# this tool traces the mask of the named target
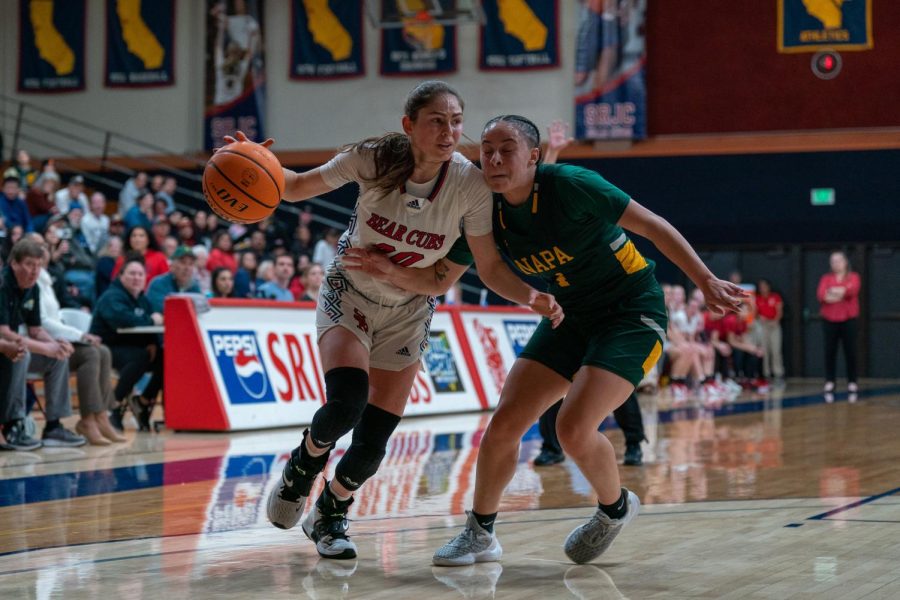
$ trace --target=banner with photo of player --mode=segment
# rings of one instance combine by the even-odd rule
[[[778,0],[778,51],[782,53],[814,52],[821,50],[834,50],[839,51],[872,49],[873,45],[871,0]]]
[[[64,2],[54,2],[50,0],[19,0],[19,63],[18,92],[37,93],[51,93],[79,91],[85,88],[85,27],[86,9],[85,0],[68,0]]]
[[[480,29],[479,69],[484,70],[526,70],[558,67],[559,63],[559,19],[558,0],[483,0],[481,5],[485,15],[485,23]]]
[[[292,0],[290,78],[298,80],[338,79],[365,75],[362,0]]]
[[[576,100],[575,137],[579,139],[601,140],[606,139],[644,139],[647,134],[647,123],[645,69],[646,56],[644,30],[646,0],[587,0],[582,3],[576,42],[575,72]]]
[[[106,0],[106,60],[105,83],[106,87],[139,87],[170,86],[174,84],[174,54],[175,0],[155,0],[151,2],[136,0]]]
[[[262,0],[207,0],[207,17],[204,146],[208,151],[223,144],[223,136],[232,135],[238,130],[244,131],[251,140],[260,141],[265,140],[265,92]]]
[[[400,19],[398,26],[382,28],[381,59],[381,74],[387,76],[415,76],[450,73],[457,71],[456,25],[443,25],[427,17],[427,13],[423,11]],[[398,0],[382,0],[382,16],[398,13]],[[401,4],[412,9],[421,4],[424,9],[424,2],[407,0]]]

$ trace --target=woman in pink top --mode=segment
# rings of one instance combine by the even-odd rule
[[[833,392],[835,385],[835,376],[838,341],[842,343],[846,360],[846,366],[849,392],[854,393],[858,391],[857,380],[856,349],[857,323],[859,312],[858,296],[860,289],[860,278],[858,274],[851,271],[848,259],[844,252],[836,251],[830,255],[831,272],[823,275],[818,285],[817,296],[821,306],[820,313],[823,319],[825,342],[825,357],[826,381],[824,389],[826,393]]]

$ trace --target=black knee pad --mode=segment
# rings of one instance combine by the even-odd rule
[[[330,446],[342,436],[354,428],[361,418],[368,401],[369,378],[367,372],[361,369],[352,367],[339,367],[329,370],[324,377],[326,388],[326,404],[319,409],[314,416],[310,428],[310,434],[314,444],[322,448]]]
[[[350,447],[341,459],[335,469],[335,479],[349,490],[356,490],[369,478],[375,474],[385,454],[387,442],[401,420],[401,416],[395,415],[373,405],[367,405],[360,422],[354,430],[352,443]]]

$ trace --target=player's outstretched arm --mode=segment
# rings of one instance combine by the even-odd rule
[[[496,247],[493,234],[489,233],[481,236],[466,235],[466,241],[475,259],[479,277],[494,292],[511,301],[519,304],[528,306],[537,313],[549,318],[555,327],[562,322],[564,316],[562,308],[556,301],[554,296],[543,292],[539,292],[518,278],[501,259]]]
[[[285,183],[285,187],[282,199],[289,202],[295,202],[305,200],[331,191],[333,188],[327,185],[319,172],[318,168],[301,173],[283,168]],[[241,131],[237,131],[234,137],[225,135],[224,140],[228,143],[239,141],[254,143]],[[274,143],[274,139],[269,138],[260,144],[267,149]]]
[[[623,228],[647,238],[670,260],[680,268],[703,293],[707,304],[711,310],[720,313],[737,310],[746,294],[741,288],[734,284],[718,279],[705,265],[684,237],[667,221],[632,199],[628,204],[618,223]]]

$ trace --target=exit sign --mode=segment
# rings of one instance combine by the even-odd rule
[[[834,188],[812,188],[810,191],[810,201],[813,206],[827,206],[834,205],[836,197]]]

